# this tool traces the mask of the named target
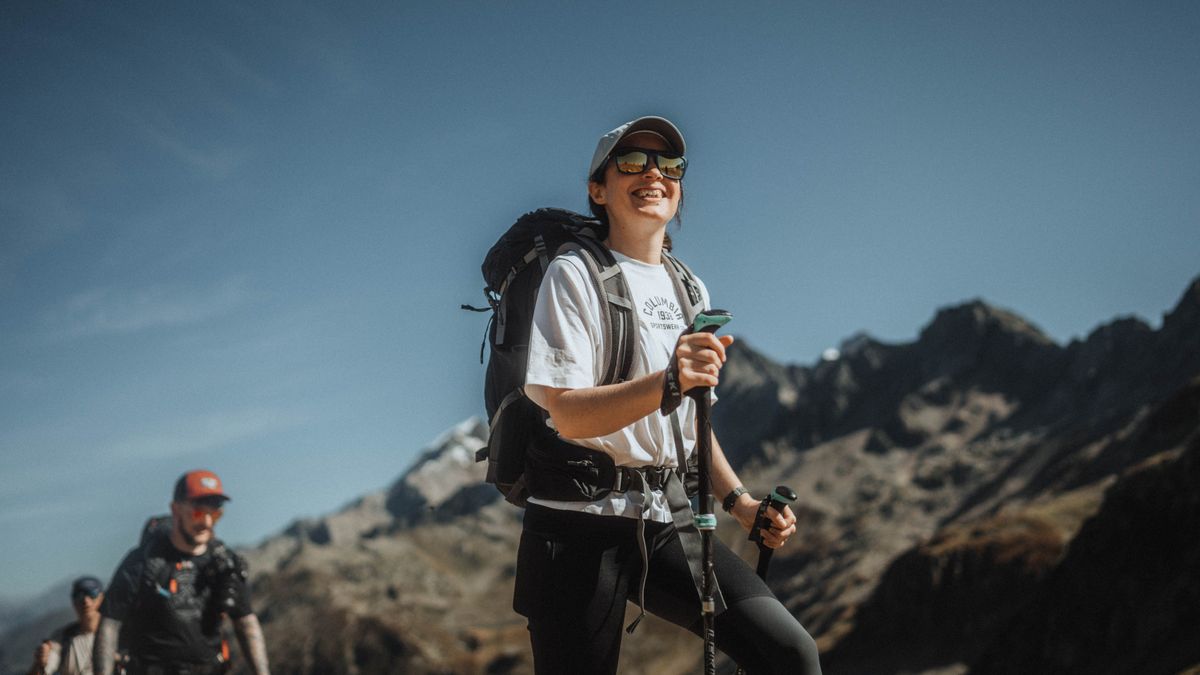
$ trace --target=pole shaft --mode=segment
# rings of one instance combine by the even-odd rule
[[[705,521],[715,521],[714,508],[711,481],[711,408],[710,391],[706,389],[694,397],[697,408],[696,416],[698,436],[697,440],[699,484],[699,511]],[[715,575],[713,565],[713,528],[704,526],[701,530],[702,542],[702,581],[701,598],[704,638],[704,671],[706,675],[715,675],[716,652],[714,622],[714,599]]]
[[[701,611],[703,622],[704,644],[704,675],[715,675],[716,649],[714,624],[715,608],[714,593],[716,584],[713,563],[713,539],[716,522],[713,500],[711,478],[712,450],[711,411],[711,388],[698,388],[686,393],[696,402],[697,443],[699,488],[699,513],[694,517],[702,539]],[[714,333],[732,318],[728,312],[714,309],[702,312],[694,318],[691,331]]]

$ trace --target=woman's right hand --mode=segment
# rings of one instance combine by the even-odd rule
[[[696,387],[714,387],[718,384],[720,371],[726,361],[726,348],[733,343],[734,339],[731,335],[717,335],[708,332],[687,333],[680,337],[675,349],[675,357],[678,369],[678,376],[681,392],[685,394]]]

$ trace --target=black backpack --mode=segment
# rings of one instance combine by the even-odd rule
[[[234,604],[235,595],[248,578],[248,567],[245,560],[219,539],[213,538],[208,545],[211,554],[206,564],[195,573],[210,591],[206,603],[200,594],[186,593],[182,595],[186,602],[177,607],[172,604],[173,610],[183,614],[200,614],[204,633],[216,633],[222,613]],[[173,545],[168,542],[173,525],[170,514],[150,517],[142,528],[137,549],[142,569],[133,612],[148,612],[152,602],[161,602],[156,596],[177,593],[171,567],[162,559],[154,556],[155,547]],[[230,653],[228,644],[222,637],[215,659],[218,664],[229,665]],[[122,631],[122,640],[129,640],[131,636]]]
[[[637,347],[638,319],[627,283],[612,253],[600,242],[607,236],[607,227],[598,220],[562,209],[544,208],[521,216],[490,249],[482,265],[486,296],[492,313],[485,346],[491,346],[485,381],[485,405],[489,420],[489,443],[475,454],[477,461],[488,461],[487,482],[494,484],[507,500],[521,507],[529,496],[564,501],[593,501],[620,487],[620,474],[606,454],[564,441],[546,424],[546,412],[527,398],[523,390],[527,363],[529,339],[538,290],[551,259],[570,251],[578,252],[602,301],[601,315],[609,349],[599,385],[618,383],[629,377]],[[697,281],[687,267],[664,251],[664,262],[685,308],[685,317],[689,323],[704,303]]]

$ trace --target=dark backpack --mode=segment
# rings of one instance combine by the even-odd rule
[[[212,588],[215,594],[214,604],[218,611],[223,611],[232,604],[230,597],[236,590],[232,584],[247,582],[249,571],[245,559],[226,545],[221,539],[213,538],[207,546],[211,554],[199,573],[206,585]],[[170,574],[167,568],[158,569],[151,561],[153,548],[161,541],[169,539],[173,521],[169,514],[149,518],[144,525],[139,538],[138,548],[143,565],[143,586],[156,592],[159,587],[166,588],[169,584]]]
[[[248,568],[244,559],[219,539],[214,538],[208,545],[211,554],[203,567],[196,571],[196,581],[205,585],[210,590],[207,596],[189,593],[183,595],[189,602],[172,609],[178,612],[199,614],[206,634],[216,632],[222,612],[233,606],[235,595],[248,577]],[[171,515],[160,515],[148,519],[142,528],[137,549],[142,569],[133,611],[147,612],[152,603],[161,602],[156,596],[177,593],[172,569],[163,559],[153,555],[157,546],[172,546],[168,540],[173,526]],[[217,663],[228,665],[230,654],[227,642],[221,638],[216,658]],[[132,637],[123,634],[122,639]]]
[[[520,217],[490,249],[481,266],[492,316],[485,345],[490,347],[485,383],[485,404],[489,422],[489,442],[475,454],[477,461],[488,461],[487,479],[511,502],[522,507],[529,496],[566,501],[592,501],[620,487],[618,471],[606,454],[564,441],[546,424],[546,412],[527,398],[523,391],[528,355],[528,346],[538,290],[552,258],[576,250],[583,261],[602,303],[601,316],[609,350],[604,356],[604,373],[598,385],[618,383],[627,379],[633,366],[638,334],[638,319],[625,278],[612,253],[600,242],[607,236],[607,227],[599,221],[564,209],[543,208]],[[664,251],[664,261],[690,322],[703,303],[698,283],[688,268]]]

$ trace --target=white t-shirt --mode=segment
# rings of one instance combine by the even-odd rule
[[[551,261],[539,290],[530,337],[526,384],[560,388],[578,389],[596,386],[603,374],[607,336],[603,334],[600,300],[583,261],[573,252]],[[615,257],[627,281],[639,320],[638,345],[629,380],[665,369],[685,326],[685,313],[666,268],[636,260],[613,251]],[[597,438],[569,439],[574,443],[607,453],[618,466],[676,467],[677,458],[671,421],[656,411],[616,432]],[[632,490],[624,494],[612,494],[595,502],[559,502],[530,498],[529,502],[558,509],[637,518],[644,507],[646,520],[671,523],[670,509],[662,492],[653,491],[648,504],[640,492]],[[686,457],[691,455],[695,446],[695,404],[685,396],[678,411],[683,434]],[[702,282],[698,281],[706,309],[710,298]]]
[[[49,674],[59,673],[61,675],[92,675],[92,655],[95,633],[80,632],[75,634],[68,644],[64,642],[66,627],[56,630],[48,639],[59,644],[60,648],[51,650],[45,672]]]

